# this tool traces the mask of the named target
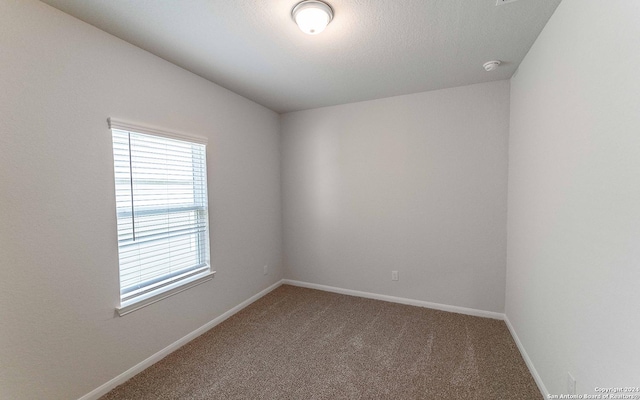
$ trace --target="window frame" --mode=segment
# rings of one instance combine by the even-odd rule
[[[197,245],[208,247],[197,252],[200,257],[205,250],[209,258],[205,264],[207,268],[203,270],[188,271],[175,276],[185,275],[182,278],[173,282],[169,281],[159,287],[152,289],[130,299],[123,301],[120,258],[120,246],[118,246],[118,290],[119,306],[115,308],[119,316],[125,315],[137,310],[213,279],[216,272],[212,268],[210,260],[210,242],[208,210],[207,212],[205,233],[206,237],[206,243]],[[171,132],[130,123],[108,118],[107,120],[112,141],[114,136],[114,130],[124,131],[157,137],[177,140],[194,144],[204,145],[205,166],[205,183],[204,188],[207,192],[206,171],[206,149],[207,139],[203,137]],[[114,155],[113,165],[114,169],[114,190],[117,186],[115,170],[116,162]],[[116,208],[116,223],[119,221],[117,206]],[[114,150],[112,143],[112,156]]]

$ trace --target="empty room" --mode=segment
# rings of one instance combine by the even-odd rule
[[[563,0],[0,0],[0,400],[308,399],[640,399],[640,0]]]

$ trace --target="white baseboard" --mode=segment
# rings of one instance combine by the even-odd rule
[[[222,322],[273,290],[282,285],[283,281],[281,280],[234,307],[223,314],[178,340],[134,366],[80,398],[79,400],[96,400],[117,386],[123,383],[189,342]]]
[[[528,368],[533,377],[535,382],[544,398],[546,399],[550,398],[549,393],[544,384],[533,363],[529,357],[527,353],[507,315],[505,314],[504,320]]]
[[[434,309],[444,311],[494,319],[503,320],[505,314],[494,312],[455,306],[405,298],[359,291],[329,286],[285,279],[281,283],[302,287],[326,291],[336,293],[366,298],[380,300],[409,305]]]

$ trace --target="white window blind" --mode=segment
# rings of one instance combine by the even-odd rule
[[[199,278],[210,274],[206,172],[206,150],[204,144],[122,129],[110,121],[113,141],[117,217],[121,308],[153,297],[192,282]]]

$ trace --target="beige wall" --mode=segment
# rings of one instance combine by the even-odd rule
[[[286,276],[291,279],[355,290],[503,313],[506,257],[507,145],[509,110],[509,82],[499,81],[488,83],[284,114],[281,118],[284,249]],[[391,270],[399,271],[399,282],[391,281]]]
[[[0,0],[0,249],[0,399],[72,399],[80,397],[282,278],[281,249],[278,118],[277,114],[39,2],[30,0]],[[214,280],[121,318],[115,316],[114,309],[118,304],[118,264],[111,136],[106,123],[107,116],[208,137],[208,168],[212,265],[218,272]],[[271,265],[271,275],[263,276],[263,265]]]
[[[576,377],[578,394],[594,393],[595,387],[640,386],[640,301],[638,295],[640,279],[640,71],[640,2],[632,0],[601,1],[593,0],[563,0],[512,79],[509,160],[509,228],[506,311],[508,316],[549,392],[553,394],[567,393],[567,372]]]

